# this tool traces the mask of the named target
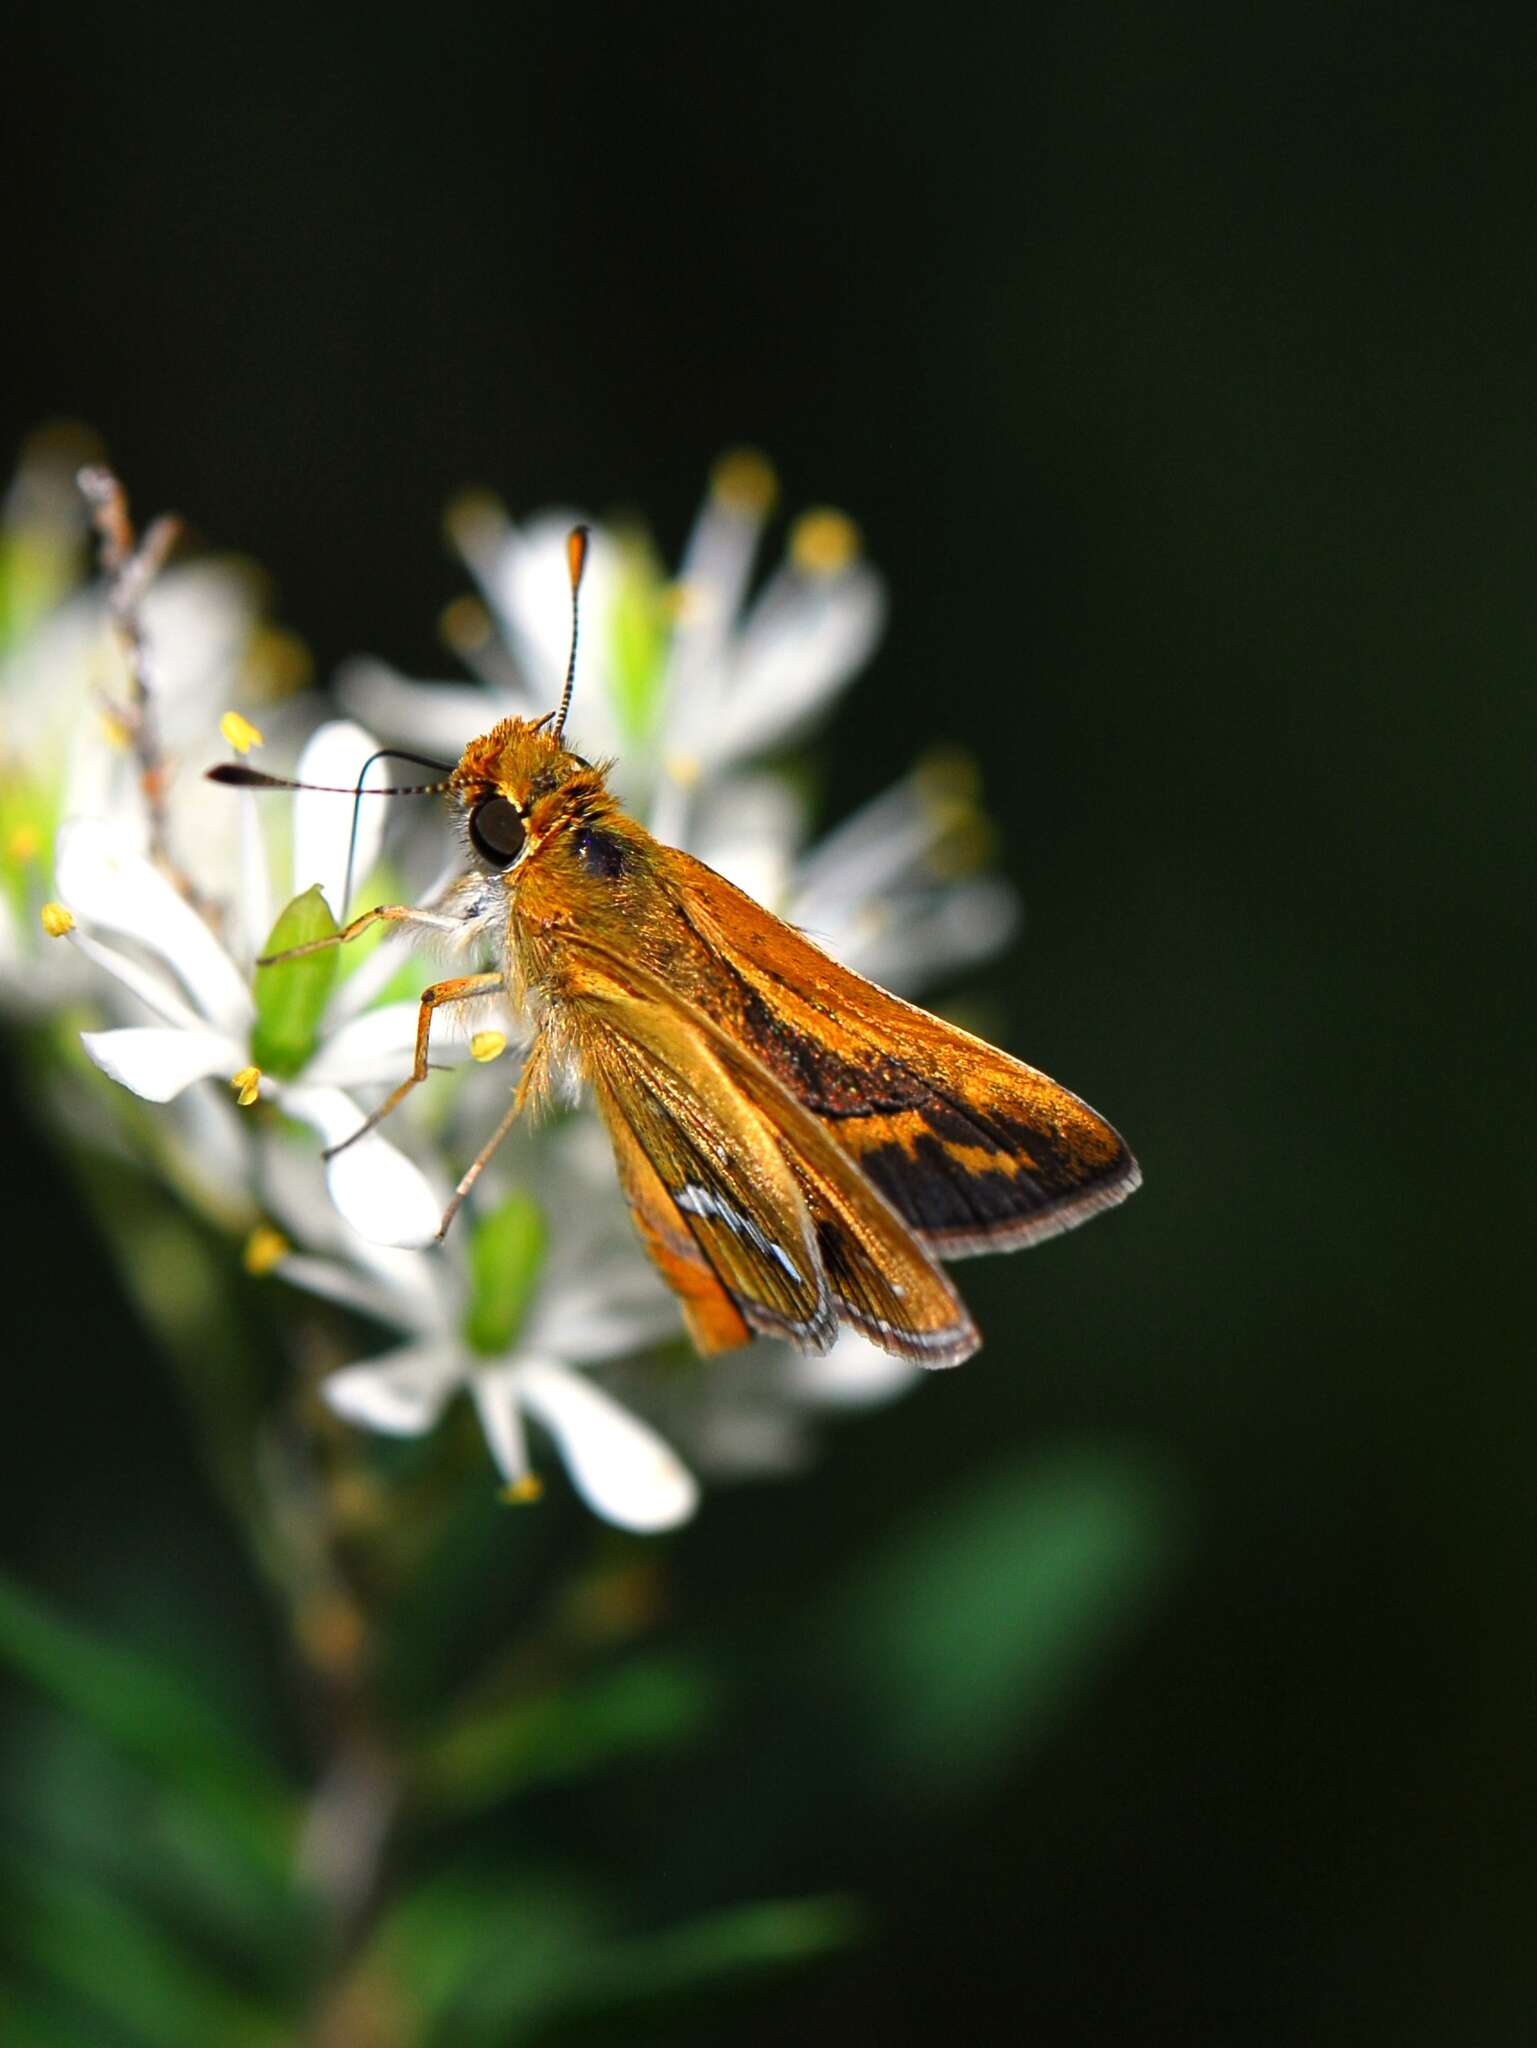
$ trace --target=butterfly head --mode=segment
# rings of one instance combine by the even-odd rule
[[[533,722],[511,717],[468,745],[448,784],[450,800],[461,819],[471,853],[486,867],[509,874],[544,850],[548,852],[607,820],[617,809],[606,785],[606,769],[588,764],[549,729],[549,720]]]

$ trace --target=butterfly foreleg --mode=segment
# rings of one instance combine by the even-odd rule
[[[328,1149],[324,1156],[329,1159],[378,1126],[416,1086],[426,1079],[429,1069],[429,1048],[432,1018],[437,1010],[455,1004],[484,998],[505,991],[506,978],[500,971],[487,971],[434,984],[423,991],[420,999],[413,1070],[367,1118],[341,1143]]]
[[[322,951],[331,946],[348,943],[378,923],[408,925],[445,935],[456,936],[465,928],[463,919],[416,906],[383,905],[364,912],[333,933],[257,959],[256,966],[266,967]]]

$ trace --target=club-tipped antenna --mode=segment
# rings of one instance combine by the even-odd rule
[[[450,787],[447,781],[416,785],[367,788],[364,781],[374,762],[384,759],[405,761],[451,774],[453,765],[401,750],[378,749],[365,761],[354,786],[321,785],[275,776],[240,763],[221,763],[205,771],[205,779],[232,786],[258,790],[282,790],[351,795],[354,800],[342,905],[343,919],[351,897],[362,798],[366,795],[397,796],[444,793]]]
[[[561,699],[551,730],[551,737],[560,741],[573,691],[577,656],[579,620],[579,593],[587,558],[590,529],[586,524],[577,524],[567,537],[567,556],[571,590],[572,613],[570,651]]]
[[[301,791],[349,795],[356,798],[362,795],[397,796],[445,793],[449,787],[447,780],[417,785],[362,788],[358,785],[321,785],[272,775],[242,763],[225,762],[205,770],[205,779],[226,785],[251,789]],[[401,759],[451,774],[453,765],[394,750],[382,750],[369,758],[364,770],[379,758]]]

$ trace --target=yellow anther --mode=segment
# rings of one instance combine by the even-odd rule
[[[974,757],[962,748],[939,748],[929,752],[920,759],[914,771],[914,779],[920,795],[928,802],[950,801],[975,806],[981,795],[981,775]]]
[[[301,1648],[312,1666],[333,1676],[348,1676],[355,1673],[367,1640],[367,1624],[360,1608],[343,1592],[323,1592],[305,1601],[297,1612],[295,1626]]]
[[[829,508],[820,508],[801,515],[792,529],[789,542],[792,561],[802,573],[813,576],[829,576],[845,570],[860,552],[861,540],[858,528],[845,514]]]
[[[122,715],[110,708],[99,713],[99,729],[107,744],[119,749],[127,749],[131,743],[131,732],[127,722]]]
[[[499,1497],[505,1505],[528,1505],[540,1500],[544,1491],[543,1482],[533,1472],[528,1472],[503,1487]]]
[[[929,865],[934,875],[941,880],[958,880],[991,864],[996,855],[996,834],[989,819],[979,811],[968,811],[949,822],[930,850]]]
[[[43,931],[51,938],[63,937],[75,928],[75,918],[66,906],[57,901],[49,901],[42,906],[39,915]]]
[[[699,783],[703,772],[702,764],[696,755],[685,753],[675,753],[668,757],[665,763],[666,773],[682,788],[691,789]]]
[[[243,684],[264,701],[272,701],[295,693],[308,685],[313,675],[314,663],[310,648],[300,636],[284,628],[264,624],[254,632],[247,648],[241,671]]]
[[[9,859],[18,864],[29,863],[36,859],[41,849],[41,836],[36,827],[29,824],[20,824],[13,828],[7,839],[6,848]]]
[[[713,466],[710,481],[712,496],[725,508],[744,516],[760,519],[767,516],[777,498],[778,484],[772,464],[759,450],[743,447],[724,453]]]
[[[707,617],[710,609],[709,600],[696,584],[686,579],[679,579],[665,586],[660,594],[660,605],[663,617],[674,625],[696,623]]]
[[[444,530],[450,542],[465,554],[473,554],[479,545],[499,539],[509,523],[506,507],[494,493],[481,489],[472,489],[459,493],[444,510]]]
[[[264,744],[263,735],[257,727],[236,710],[228,710],[219,720],[219,731],[226,741],[239,755],[245,755],[254,747],[259,747]]]
[[[231,1079],[230,1084],[235,1093],[238,1107],[249,1107],[257,1101],[260,1092],[261,1070],[252,1064],[238,1071]]]
[[[466,593],[454,599],[445,606],[439,617],[439,628],[441,636],[450,649],[461,654],[473,653],[488,644],[494,636],[494,627],[488,608],[477,598]]]
[[[264,1223],[253,1229],[246,1241],[242,1255],[242,1262],[247,1273],[260,1278],[271,1272],[291,1250],[288,1240],[275,1227]]]
[[[493,1028],[474,1033],[470,1040],[469,1049],[472,1059],[479,1063],[488,1063],[498,1058],[505,1052],[508,1041],[504,1033]]]

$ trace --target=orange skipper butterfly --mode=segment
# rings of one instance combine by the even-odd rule
[[[421,996],[413,1071],[353,1134],[370,1130],[427,1076],[431,1020],[442,1007],[502,995],[533,1018],[537,1034],[511,1107],[456,1191],[439,1236],[521,1109],[543,1096],[556,1072],[573,1069],[588,1082],[613,1146],[620,1183],[645,1249],[676,1296],[697,1350],[713,1355],[763,1333],[824,1352],[847,1322],[885,1350],[933,1367],[958,1362],[977,1350],[981,1337],[939,1261],[1033,1244],[1120,1202],[1139,1185],[1139,1169],[1119,1134],[1084,1102],[1044,1074],[860,978],[694,857],[660,843],[623,811],[597,768],[563,744],[576,658],[576,605],[588,534],[577,527],[568,541],[573,605],[572,650],[558,711],[534,722],[510,717],[470,744],[445,781],[377,794],[446,793],[464,839],[468,869],[434,905],[372,908],[334,934],[271,960],[348,941],[379,922],[423,928],[495,959],[489,969],[433,984]],[[209,770],[212,779],[247,787],[297,786],[236,763]]]

